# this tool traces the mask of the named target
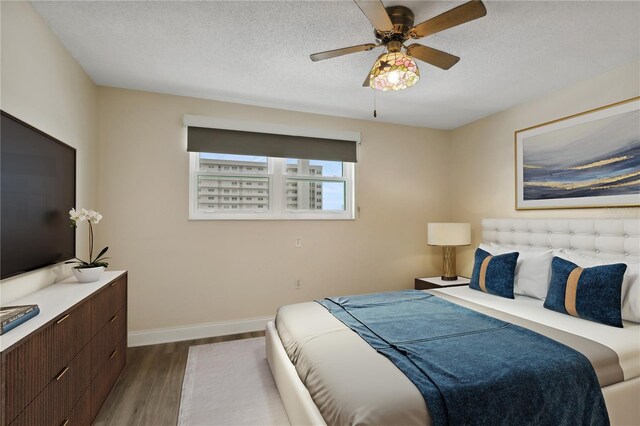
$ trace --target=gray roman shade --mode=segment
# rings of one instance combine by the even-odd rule
[[[188,141],[187,150],[191,152],[205,152],[244,155],[336,161],[349,162],[357,162],[357,142],[349,140],[330,139],[244,131],[188,126]]]

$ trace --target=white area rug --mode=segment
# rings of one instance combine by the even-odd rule
[[[235,341],[195,346],[190,347],[183,384],[178,424],[180,426],[204,426],[213,425],[230,426],[249,425],[253,426],[272,425],[290,425],[266,359],[264,337],[260,337]]]

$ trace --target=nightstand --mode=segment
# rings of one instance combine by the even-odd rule
[[[453,281],[446,281],[439,277],[415,278],[415,289],[420,290],[431,289],[435,289],[447,287],[463,286],[467,286],[470,282],[469,278],[459,276],[457,280]]]

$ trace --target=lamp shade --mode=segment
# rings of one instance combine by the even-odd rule
[[[417,66],[414,60],[400,52],[391,52],[380,55],[370,72],[369,84],[371,88],[382,91],[395,90],[403,90],[416,84],[420,78]]]
[[[470,223],[428,223],[428,245],[437,246],[459,246],[470,245],[471,241]]]

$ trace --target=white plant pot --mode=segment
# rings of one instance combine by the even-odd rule
[[[73,273],[78,281],[82,283],[87,283],[94,282],[99,280],[104,270],[104,265],[99,267],[85,268],[79,268],[75,267],[72,269]]]

